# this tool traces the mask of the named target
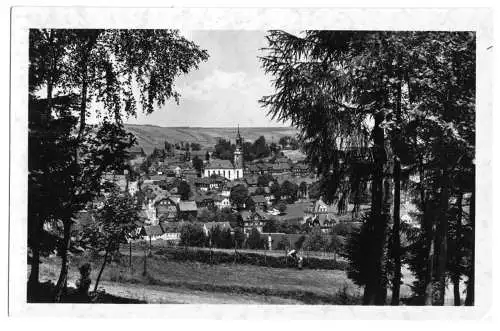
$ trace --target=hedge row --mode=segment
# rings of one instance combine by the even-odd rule
[[[271,256],[267,256],[263,254],[240,252],[233,253],[214,251],[183,249],[161,249],[154,253],[178,261],[193,261],[210,264],[221,264],[234,263],[277,268],[296,268],[296,263],[291,257],[279,256],[281,257]],[[311,257],[304,257],[303,268],[312,269],[341,270],[346,270],[349,265],[343,261],[337,261],[326,259],[322,259]]]

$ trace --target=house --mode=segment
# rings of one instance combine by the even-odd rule
[[[198,209],[195,201],[183,201],[181,200],[178,204],[178,218],[184,220],[188,220],[189,216],[196,217],[197,215]]]
[[[214,199],[214,203],[216,207],[220,210],[226,208],[231,208],[232,206],[229,197],[228,197],[221,195],[217,195]]]
[[[265,198],[268,205],[273,204],[271,203],[275,200],[275,196],[270,192],[270,188],[269,187],[265,187],[264,190],[264,198]]]
[[[243,230],[245,234],[249,234],[252,230],[254,228],[256,228],[259,232],[263,232],[263,227],[268,219],[268,216],[263,212],[259,210],[255,212],[245,211],[240,212],[243,222]]]
[[[210,209],[214,207],[215,205],[215,200],[213,195],[211,195],[200,193],[202,194],[198,194],[195,198],[196,203],[199,208],[201,208],[205,207]]]
[[[249,164],[246,169],[246,172],[251,175],[259,175],[261,174],[261,170],[259,168],[256,164]]]
[[[257,208],[264,208],[268,203],[266,199],[263,195],[255,195],[257,196],[252,196],[251,198]]]
[[[146,225],[142,227],[140,234],[143,238],[145,240],[150,240],[148,241],[154,240],[163,239],[162,237],[164,234],[162,227],[159,225]]]
[[[210,186],[210,179],[208,178],[196,178],[194,181],[194,183],[195,187],[201,191],[205,192],[209,190]]]
[[[169,222],[163,222],[165,223],[160,223],[160,227],[161,226],[163,230],[164,235],[163,233],[162,239],[173,242],[174,243],[178,243],[180,240],[180,227],[181,229],[180,223],[176,222],[175,223]]]
[[[212,175],[209,179],[208,177],[209,185],[209,189],[212,190],[219,190],[226,184],[228,180],[225,177],[216,175]]]
[[[288,173],[291,171],[291,167],[290,164],[286,163],[274,163],[272,167],[272,172],[271,172],[273,176],[276,176]]]
[[[305,164],[301,163],[297,163],[299,164],[295,164],[292,168],[292,172],[294,176],[298,176],[303,177],[308,175],[310,171],[309,170],[309,166]]]
[[[322,225],[324,221],[329,220],[329,221],[334,220],[335,211],[333,207],[327,204],[320,198],[311,205],[306,208],[305,207],[303,221],[304,223],[308,219],[313,220],[317,218]]]
[[[177,204],[175,200],[170,197],[166,198],[165,198],[158,200],[156,200],[156,216],[158,220],[167,221],[172,221],[176,220],[178,215]]]

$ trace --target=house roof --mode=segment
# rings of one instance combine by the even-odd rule
[[[159,225],[152,225],[148,226],[143,226],[144,232],[147,236],[160,236],[164,234],[162,227]]]
[[[309,166],[305,164],[301,163],[300,163],[293,165],[293,169],[302,170],[309,170]]]
[[[234,169],[233,165],[229,160],[212,159],[209,163],[205,168],[206,169]]]
[[[259,171],[259,167],[257,165],[253,164],[249,164],[247,167],[248,170],[253,172],[255,171]]]
[[[171,233],[178,232],[180,229],[178,222],[162,222],[164,223],[160,223],[160,225],[162,228],[164,233]]]
[[[195,201],[180,201],[179,204],[179,209],[182,213],[183,212],[197,211],[197,206]]]

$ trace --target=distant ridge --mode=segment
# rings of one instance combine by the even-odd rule
[[[218,128],[214,127],[163,127],[149,124],[145,125],[129,124],[124,124],[127,130],[136,136],[138,145],[143,148],[146,153],[151,153],[154,148],[163,148],[165,140],[171,143],[180,142],[195,142],[200,144],[204,147],[213,147],[216,143],[218,138],[225,138],[234,141],[237,128],[227,127],[222,127]],[[295,128],[287,127],[240,127],[240,133],[246,141],[254,141],[261,136],[264,136],[268,142],[273,141],[277,143],[282,136],[295,136],[298,132]]]

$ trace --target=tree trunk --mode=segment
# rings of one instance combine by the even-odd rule
[[[386,159],[386,155],[384,145],[384,131],[380,126],[384,117],[382,112],[375,114],[375,121],[373,131],[374,149],[373,147],[374,159],[374,163],[372,181],[372,190],[371,213],[368,226],[373,232],[374,241],[373,254],[373,261],[369,271],[370,281],[365,284],[363,299],[363,305],[384,305],[386,299],[384,295],[386,291],[385,271],[383,267],[384,263],[385,235],[387,224],[387,220],[383,214],[383,169]]]
[[[471,197],[470,204],[470,222],[472,230],[472,234],[471,257],[471,263],[470,267],[469,278],[467,282],[467,292],[465,302],[465,306],[473,306],[475,299],[475,290],[474,286],[475,278],[475,186],[474,184]],[[474,181],[475,179],[475,170],[474,172]]]
[[[448,180],[446,171],[442,170],[440,202],[439,230],[437,236],[438,240],[437,241],[438,254],[437,259],[438,264],[437,267],[436,279],[437,283],[435,287],[436,292],[434,305],[444,305],[444,300],[446,285],[446,271],[448,256],[448,245],[447,241],[448,235],[448,217],[449,195]]]
[[[109,253],[109,249],[107,247],[106,250],[103,263],[102,264],[98,275],[96,280],[94,288],[94,292],[96,292],[97,291],[100,280],[101,277],[104,269],[107,262]]]
[[[460,289],[460,281],[461,277],[460,268],[460,264],[462,256],[460,247],[461,247],[462,228],[463,206],[462,208],[463,200],[463,193],[459,192],[457,199],[457,218],[456,223],[455,248],[454,256],[455,260],[455,268],[453,278],[454,306],[461,306]]]
[[[393,173],[394,179],[394,195],[393,218],[393,243],[392,241],[393,248],[394,272],[391,305],[399,305],[400,288],[401,278],[401,257],[400,226],[400,206],[401,198],[400,200],[401,188],[400,184],[401,170],[401,166],[400,161],[398,157],[394,157],[394,169]]]
[[[130,241],[129,244],[129,265],[131,269],[132,267],[132,241]]]
[[[43,239],[41,238],[43,231],[43,223],[37,215],[35,227],[35,232],[31,236],[31,246],[32,252],[31,269],[29,278],[28,283],[28,300],[35,300],[38,298],[39,282],[39,275],[40,253],[40,241]]]
[[[58,281],[56,285],[55,294],[55,301],[60,302],[62,297],[65,293],[67,288],[68,266],[68,252],[70,247],[71,237],[71,219],[63,221],[63,233],[64,231],[63,243],[61,246],[62,250],[61,251],[61,256],[62,260],[60,273]]]

